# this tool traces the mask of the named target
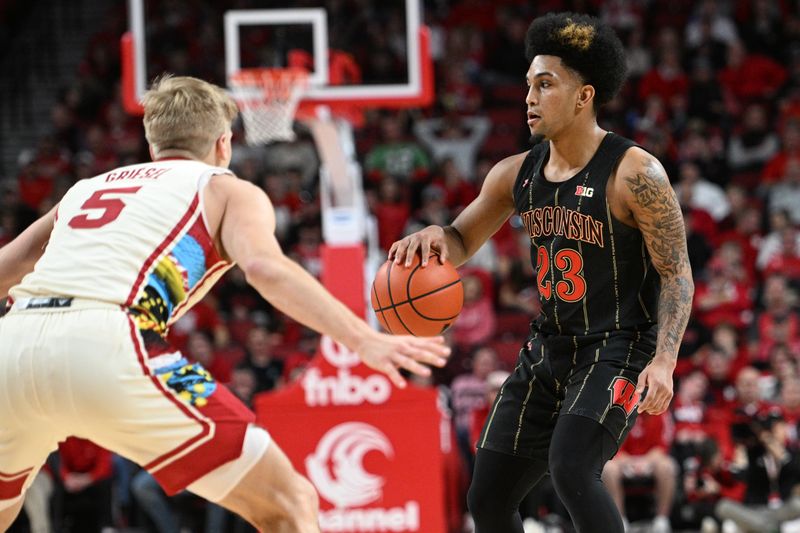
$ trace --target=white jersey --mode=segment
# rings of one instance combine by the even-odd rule
[[[109,302],[139,311],[140,320],[152,321],[149,328],[163,333],[169,325],[204,295],[231,265],[223,259],[215,248],[206,223],[202,194],[211,175],[231,172],[201,162],[181,159],[167,159],[150,163],[128,166],[76,183],[65,195],[58,206],[54,227],[45,251],[32,272],[8,292],[14,300],[35,297],[69,297]]]

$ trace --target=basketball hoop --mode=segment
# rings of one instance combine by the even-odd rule
[[[308,72],[298,68],[257,68],[240,70],[231,76],[229,83],[232,95],[241,110],[247,143],[251,145],[262,145],[277,141],[293,141],[295,137],[292,127],[293,120],[301,97],[308,85]]]

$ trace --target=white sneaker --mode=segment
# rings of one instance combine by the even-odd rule
[[[524,533],[546,533],[544,526],[533,518],[526,518],[523,522],[523,529]]]
[[[668,518],[664,516],[657,516],[653,521],[651,528],[651,533],[671,533],[672,530],[670,522]]]
[[[722,533],[743,533],[743,532],[736,523],[729,519],[725,519],[722,523]]]
[[[700,533],[719,533],[719,527],[715,519],[709,516],[703,518],[701,524]]]

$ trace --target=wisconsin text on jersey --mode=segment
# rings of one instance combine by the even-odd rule
[[[521,214],[522,219],[531,239],[543,236],[556,235],[604,247],[603,223],[590,216],[562,206],[544,206],[527,211]]]

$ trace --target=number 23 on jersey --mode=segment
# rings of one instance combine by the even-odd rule
[[[537,283],[539,292],[542,297],[548,300],[552,297],[553,288],[553,281],[555,281],[555,292],[558,298],[569,303],[574,303],[583,299],[586,293],[586,282],[583,276],[583,259],[580,253],[574,249],[564,248],[557,251],[552,259],[553,265],[551,265],[551,258],[546,247],[539,246],[537,252]],[[562,279],[551,281],[550,268],[558,270],[561,274]]]

